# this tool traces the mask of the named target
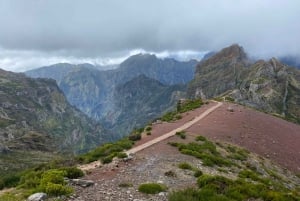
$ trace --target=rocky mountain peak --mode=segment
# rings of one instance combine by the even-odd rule
[[[226,60],[231,60],[229,61],[237,62],[248,63],[248,59],[247,55],[242,47],[236,44],[234,44],[230,46],[223,49],[208,59],[203,61],[204,66],[205,65],[208,65],[214,63]]]
[[[142,65],[148,62],[150,62],[154,60],[157,60],[157,57],[153,54],[145,54],[139,53],[141,54],[137,54],[132,56],[128,58],[123,62],[120,64],[120,68],[129,68],[127,67],[136,66],[134,65],[138,64]]]

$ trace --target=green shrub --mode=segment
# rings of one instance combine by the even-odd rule
[[[196,178],[197,178],[203,175],[203,172],[200,170],[195,170],[194,175]]]
[[[20,173],[15,173],[17,174],[10,174],[6,175],[1,178],[0,179],[0,190],[4,188],[8,188],[17,186],[19,182],[21,177]]]
[[[24,201],[24,197],[20,196],[22,195],[17,195],[10,192],[6,192],[8,193],[5,193],[1,195],[0,196],[0,200],[3,201]]]
[[[183,117],[179,114],[201,107],[203,104],[203,103],[201,99],[195,99],[193,100],[186,100],[183,102],[178,102],[177,105],[176,111],[167,112],[167,113],[163,115],[160,119],[163,121],[169,122],[180,119]]]
[[[147,126],[145,130],[147,131],[151,131],[152,129],[151,125],[150,127],[149,125],[148,128]]]
[[[185,190],[169,193],[169,201],[204,201],[208,200],[219,201],[219,200],[230,201],[236,200],[237,201],[251,200],[282,201],[296,201],[300,199],[299,195],[289,192],[285,189],[283,190],[273,191],[271,186],[267,186],[263,184],[257,184],[240,179],[234,181],[230,179],[220,176],[203,175],[198,178],[197,182],[200,189],[193,189],[189,188]]]
[[[123,152],[119,152],[118,154],[117,152],[117,157],[120,158],[125,158],[129,156],[127,154]]]
[[[226,96],[225,99],[225,101],[232,102],[236,101],[235,100],[235,99],[229,96]]]
[[[189,164],[185,162],[183,163],[181,163],[177,166],[181,169],[184,169],[193,170],[193,167]]]
[[[185,139],[186,137],[186,135],[184,131],[179,131],[181,132],[176,132],[176,135],[180,137],[181,139]]]
[[[168,197],[169,201],[232,201],[232,200],[227,198],[223,195],[219,195],[214,192],[213,190],[207,189],[203,189],[199,190],[191,188],[189,188],[187,189],[175,192],[170,193]]]
[[[46,186],[44,186],[43,190],[49,195],[53,196],[68,195],[72,193],[73,192],[72,188],[71,188],[67,186],[65,186],[61,184],[51,183],[52,182],[48,183],[47,182]]]
[[[210,189],[216,190],[216,192],[220,193],[224,193],[228,186],[229,187],[233,182],[233,181],[229,179],[222,176],[217,176],[203,175],[198,178],[197,183],[199,187],[200,188],[207,187]]]
[[[76,158],[78,162],[83,163],[88,163],[101,159],[101,161],[106,161],[107,163],[112,161],[112,156],[114,157],[118,155],[118,153],[122,152],[131,148],[134,142],[127,138],[123,139],[113,143],[108,143],[96,148],[93,150],[85,154],[83,154],[79,156]]]
[[[129,140],[133,141],[137,141],[141,139],[141,134],[139,133],[133,133],[128,136]]]
[[[198,136],[194,139],[197,141],[206,141],[206,138],[203,136]]]
[[[66,172],[65,171],[53,169],[54,170],[49,170],[43,173],[41,177],[40,185],[46,187],[48,183],[61,184],[65,184],[64,177],[66,174]]]
[[[40,184],[38,188],[38,190],[40,190],[46,193],[51,196],[68,195],[71,193],[72,193],[72,188],[67,186],[64,180],[64,176],[68,173],[62,170],[52,169],[43,173],[41,177]]]
[[[32,170],[25,173],[24,174],[21,178],[19,184],[20,187],[22,188],[29,189],[33,189],[37,188],[40,184],[41,176],[42,178],[43,171],[36,171]]]
[[[64,176],[68,178],[73,179],[78,178],[84,176],[84,174],[82,170],[77,168],[78,167],[66,167],[59,169],[63,171],[64,171],[65,175]]]
[[[101,159],[101,161],[104,165],[105,164],[111,163],[114,157],[115,156],[111,155],[106,157],[105,157]]]
[[[167,188],[164,185],[156,183],[144,183],[146,184],[141,184],[138,189],[140,192],[148,194],[156,194],[161,192],[166,191]]]
[[[238,176],[241,178],[246,178],[250,179],[254,181],[262,181],[263,179],[258,176],[258,174],[252,171],[248,170],[243,170],[239,172]]]
[[[231,166],[235,164],[229,160],[228,160],[221,156],[221,154],[217,151],[216,147],[213,142],[207,141],[205,141],[201,143],[197,143],[193,142],[188,144],[178,143],[168,143],[170,144],[177,147],[182,154],[190,155],[195,157],[201,159],[203,163],[203,165],[210,166],[218,165],[219,166]]]

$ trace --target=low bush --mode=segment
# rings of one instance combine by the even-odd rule
[[[151,132],[147,132],[146,135],[151,135]]]
[[[141,184],[138,189],[141,192],[147,194],[156,194],[161,192],[166,191],[167,188],[164,185],[156,183],[144,183],[146,184]]]
[[[203,104],[202,100],[200,99],[194,99],[192,100],[186,100],[182,102],[178,102],[177,105],[176,111],[171,111],[164,114],[160,119],[163,121],[169,122],[180,119],[183,117],[179,114],[192,110],[193,110],[202,106]]]
[[[65,168],[60,168],[60,170],[64,171],[65,175],[64,176],[68,178],[73,179],[78,178],[84,176],[84,174],[82,170],[77,168],[78,167],[63,167]]]
[[[73,191],[74,190],[70,187],[66,186],[62,184],[50,183],[52,182],[48,183],[43,187],[43,191],[49,195],[53,196],[68,195],[72,193]]]
[[[152,129],[151,125],[150,127],[149,125],[148,128],[147,126],[145,130],[147,131],[151,131]]]
[[[117,152],[117,157],[120,158],[125,158],[129,156],[127,154],[123,152],[119,152],[118,154]]]
[[[133,141],[137,141],[141,139],[141,133],[133,133],[129,135],[128,138],[129,140]]]
[[[197,178],[203,175],[203,172],[200,170],[195,170],[194,175],[196,178]]]
[[[133,141],[129,139],[125,138],[123,139],[113,143],[108,143],[98,147],[91,151],[85,154],[83,154],[79,156],[76,158],[78,162],[83,163],[89,163],[100,159],[101,161],[105,161],[105,163],[108,163],[112,161],[112,157],[114,157],[118,155],[118,153],[122,153],[125,150],[127,150],[131,148],[133,144]]]
[[[203,164],[203,165],[210,166],[215,166],[213,165],[222,166],[230,166],[234,165],[234,163],[227,159],[221,156],[221,155],[217,150],[215,144],[209,141],[206,140],[201,143],[197,143],[193,142],[187,144],[179,143],[168,143],[174,146],[178,147],[179,151],[184,154],[193,156],[202,160]]]
[[[269,186],[264,184],[248,182],[242,179],[233,180],[220,176],[203,175],[198,178],[197,182],[199,189],[193,188],[189,188],[185,190],[169,193],[169,201],[190,201],[221,200],[228,201],[235,200],[240,201],[252,199],[259,200],[290,201],[294,201],[299,200],[299,193],[298,195],[285,189],[279,190],[274,190],[272,186]]]
[[[197,141],[206,141],[206,138],[203,136],[198,136],[194,139]]]
[[[17,186],[20,180],[21,176],[20,172],[15,174],[9,174],[4,176],[0,178],[0,190],[4,188],[8,188]]]
[[[185,162],[183,163],[178,164],[178,166],[180,169],[184,169],[193,170],[193,167],[188,163]]]
[[[176,132],[176,135],[180,137],[181,139],[185,139],[186,137],[186,135],[184,131],[179,131],[181,132]]]

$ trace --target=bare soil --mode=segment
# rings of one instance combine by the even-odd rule
[[[166,201],[168,193],[164,193],[153,195],[147,195],[140,193],[137,189],[140,184],[149,182],[162,183],[169,187],[168,192],[180,189],[195,185],[195,179],[192,172],[188,170],[182,170],[177,167],[179,163],[188,162],[207,174],[222,174],[217,170],[203,166],[200,160],[193,157],[181,154],[176,147],[169,146],[167,142],[189,142],[194,140],[194,136],[202,135],[213,141],[223,141],[241,146],[257,154],[268,158],[283,167],[287,168],[287,170],[282,170],[283,176],[287,176],[287,180],[295,178],[288,170],[296,172],[300,172],[300,126],[267,114],[238,105],[229,103],[225,103],[204,118],[200,120],[187,129],[187,138],[183,139],[175,135],[135,153],[133,159],[127,162],[121,161],[115,161],[111,164],[97,166],[93,169],[89,169],[85,179],[89,179],[94,181],[95,185],[87,188],[75,187],[75,193],[69,200],[75,201],[92,200],[116,200],[120,201],[124,200],[142,201],[140,200]],[[136,143],[134,147],[139,146],[171,131],[187,123],[217,104],[212,102],[198,109],[189,112],[182,115],[182,119],[172,123],[165,122],[152,125],[151,136],[143,135],[143,139]],[[171,170],[175,172],[176,177],[168,177],[164,173]],[[127,183],[133,186],[126,188],[122,188],[118,185],[122,183]],[[269,168],[273,167],[273,163],[270,162]],[[229,106],[233,111],[228,110]],[[261,160],[257,156],[257,161]],[[227,174],[227,178],[232,176]]]
[[[225,103],[204,119],[186,130],[191,134],[199,134],[207,137],[212,140],[229,142],[243,147],[253,152],[270,159],[284,167],[295,172],[300,172],[300,125],[289,122],[274,116],[235,104]],[[233,112],[228,111],[229,107],[233,109]]]

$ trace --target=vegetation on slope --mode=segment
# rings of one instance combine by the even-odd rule
[[[211,174],[203,174],[202,171],[197,173],[197,168],[190,164],[186,163],[179,164],[179,168],[194,171],[197,178],[197,188],[189,188],[178,191],[174,191],[169,194],[169,201],[199,201],[203,200],[239,201],[255,199],[262,200],[295,201],[300,200],[299,185],[286,180],[276,173],[276,171],[265,167],[264,164],[254,165],[249,152],[243,149],[230,145],[226,145],[219,143],[216,144],[208,140],[202,136],[197,136],[195,141],[187,144],[181,143],[169,143],[173,146],[177,147],[181,153],[193,156],[201,160],[203,165],[216,169],[220,173],[209,175]]]
[[[178,101],[176,110],[174,111],[167,112],[167,113],[163,115],[160,119],[163,121],[169,122],[177,120],[183,118],[181,117],[181,113],[182,113],[193,110],[202,106],[203,105],[203,101],[200,99],[187,99],[189,100]]]
[[[65,180],[65,178],[72,179],[78,178],[83,176],[84,174],[81,170],[73,166],[68,166],[74,162],[70,161],[53,161],[46,164],[40,165],[34,168],[23,171],[23,172],[2,178],[2,181],[6,181],[2,184],[1,188],[6,187],[17,187],[13,191],[4,194],[0,196],[0,200],[12,200],[16,201],[20,200],[24,200],[30,195],[37,192],[45,192],[49,196],[55,196],[68,195],[72,193],[73,189],[69,186]]]

